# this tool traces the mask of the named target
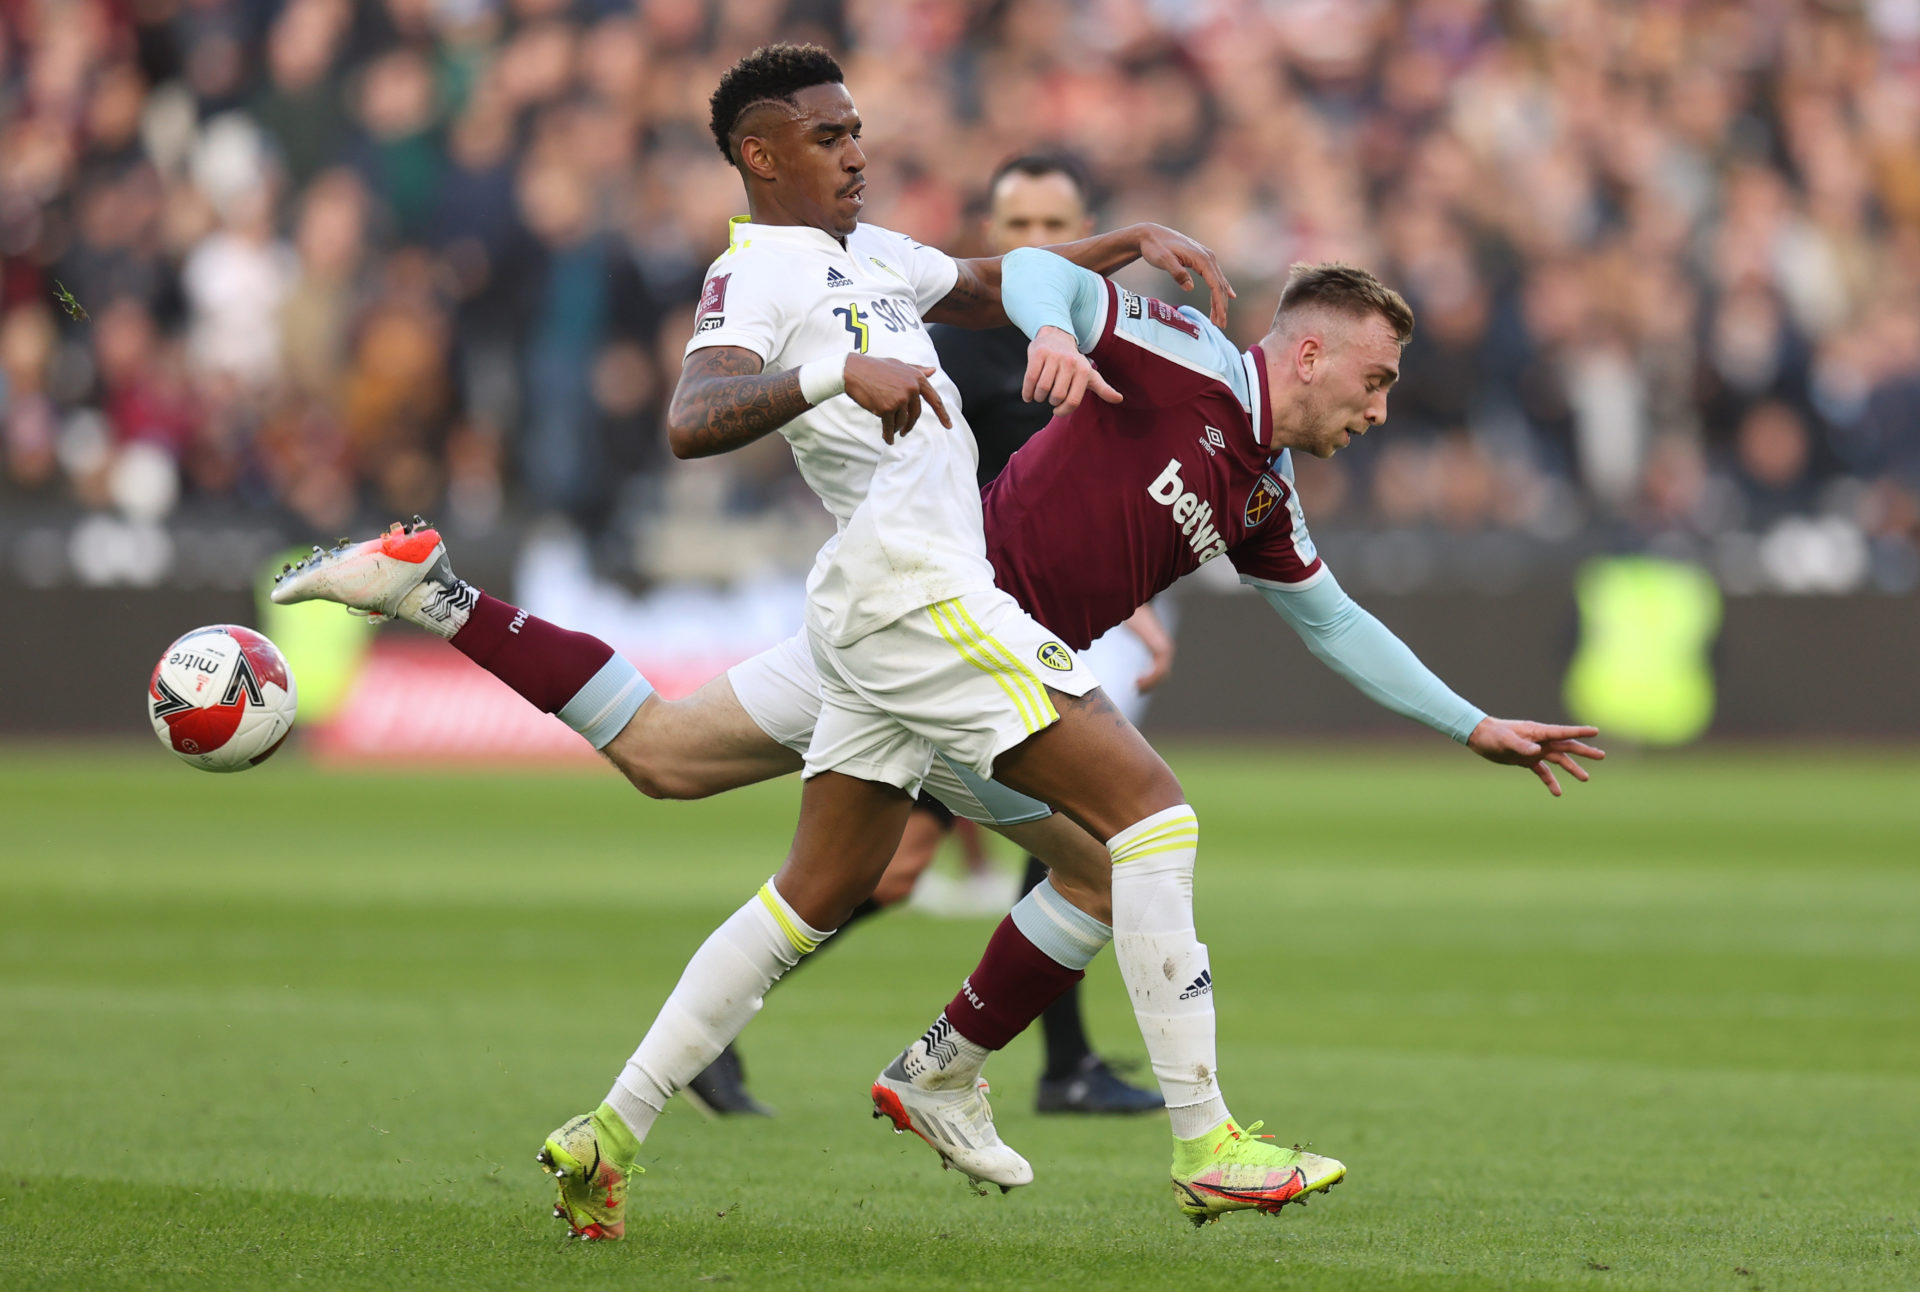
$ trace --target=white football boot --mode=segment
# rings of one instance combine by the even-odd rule
[[[283,568],[269,595],[277,605],[319,600],[335,601],[376,623],[392,617],[403,619],[444,637],[450,637],[466,623],[479,592],[453,575],[441,536],[417,515],[410,524],[396,523],[378,538],[354,544],[344,539],[330,550],[315,546],[311,555]]]
[[[911,1130],[937,1152],[946,1169],[957,1169],[976,1183],[997,1184],[1003,1193],[1032,1182],[1034,1174],[1029,1162],[999,1139],[986,1096],[987,1082],[983,1079],[971,1080],[958,1089],[929,1089],[913,1084],[897,1059],[877,1077],[871,1089],[875,1118],[889,1118],[896,1134]]]

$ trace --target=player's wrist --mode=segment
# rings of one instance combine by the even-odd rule
[[[833,397],[844,393],[846,388],[846,366],[849,355],[844,354],[830,358],[814,360],[802,365],[798,370],[801,393],[810,406],[816,406]]]

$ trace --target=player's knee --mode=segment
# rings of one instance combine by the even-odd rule
[[[1159,762],[1156,773],[1152,777],[1148,792],[1149,801],[1156,805],[1151,810],[1156,811],[1186,803],[1184,791],[1177,777],[1164,762]]]
[[[1157,754],[1138,765],[1126,783],[1127,791],[1123,815],[1139,820],[1185,803],[1186,799],[1178,778]]]

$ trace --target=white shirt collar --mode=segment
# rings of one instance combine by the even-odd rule
[[[821,229],[805,225],[769,225],[754,223],[749,215],[731,217],[729,224],[729,248],[737,248],[758,240],[844,254],[847,249],[839,239]]]

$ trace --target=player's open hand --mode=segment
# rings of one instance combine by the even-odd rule
[[[1563,793],[1552,768],[1557,765],[1582,783],[1590,779],[1587,771],[1574,757],[1597,761],[1606,758],[1604,751],[1583,741],[1598,734],[1598,729],[1590,726],[1565,726],[1487,717],[1478,724],[1467,741],[1469,749],[1492,762],[1529,768],[1556,797]]]
[[[1124,397],[1109,385],[1086,356],[1081,354],[1072,335],[1057,327],[1043,325],[1030,343],[1022,396],[1027,402],[1048,402],[1060,416],[1070,413],[1079,406],[1087,391],[1091,390],[1109,403],[1121,403]]]
[[[1139,257],[1147,263],[1169,274],[1183,291],[1193,291],[1196,286],[1196,273],[1206,284],[1210,293],[1209,317],[1216,327],[1225,327],[1228,317],[1229,301],[1237,296],[1213,252],[1203,244],[1170,228],[1155,224],[1144,224],[1139,227]]]
[[[845,393],[880,419],[884,441],[890,445],[897,436],[911,430],[921,413],[923,401],[931,406],[943,426],[951,428],[952,422],[939,395],[930,382],[934,368],[869,355],[849,354],[844,367]]]

